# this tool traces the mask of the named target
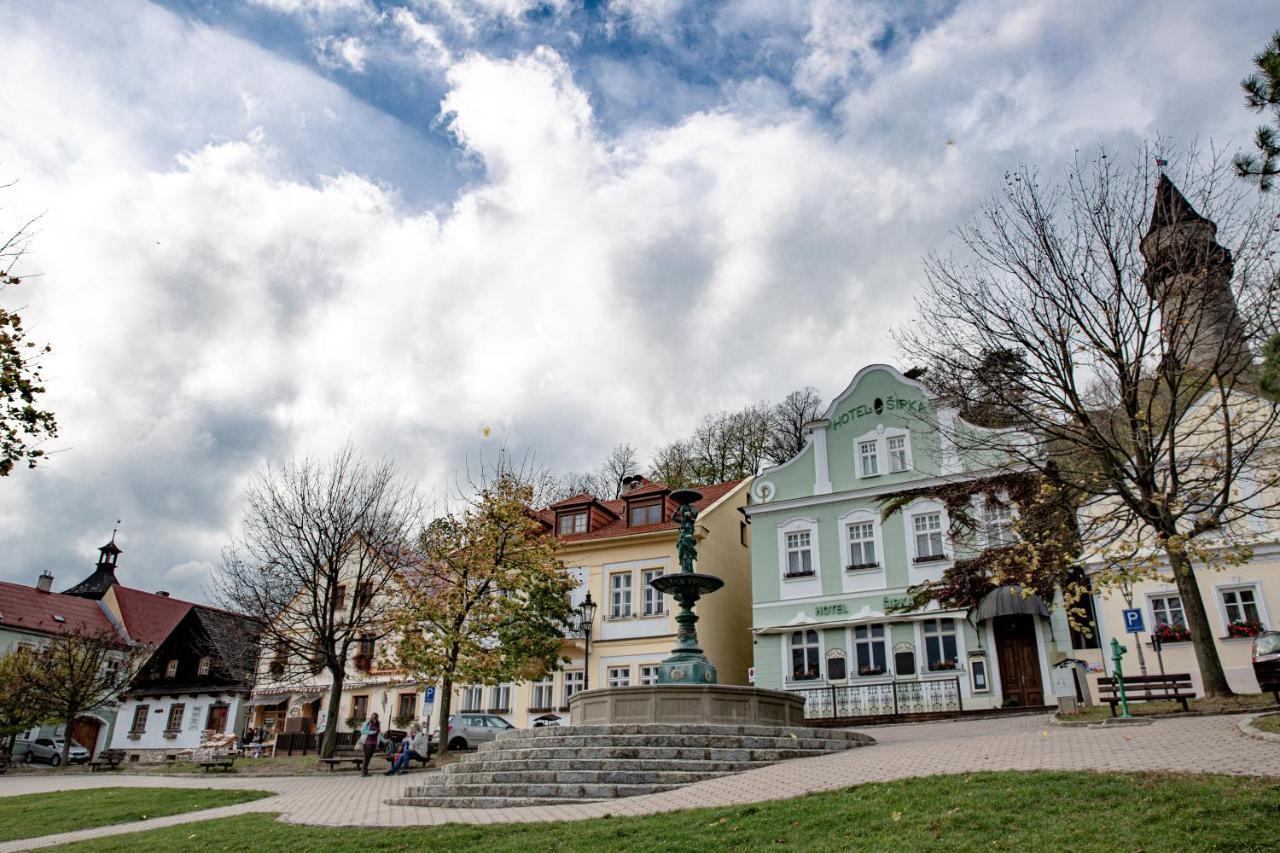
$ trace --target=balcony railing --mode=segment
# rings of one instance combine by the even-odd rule
[[[951,678],[808,688],[794,688],[789,691],[805,698],[805,719],[832,719],[858,717],[898,716],[912,714],[958,712],[963,710],[960,677]]]

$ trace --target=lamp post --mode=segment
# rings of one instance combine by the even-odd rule
[[[585,645],[584,650],[584,670],[583,691],[589,690],[589,660],[590,638],[597,605],[592,599],[589,590],[578,609],[579,621],[579,628],[583,635]]]

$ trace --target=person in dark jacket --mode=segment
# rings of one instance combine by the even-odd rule
[[[378,714],[374,711],[363,725],[360,731],[363,749],[363,761],[361,775],[367,777],[371,759],[382,737]]]

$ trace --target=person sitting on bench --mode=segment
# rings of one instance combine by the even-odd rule
[[[402,774],[410,772],[408,768],[411,760],[416,759],[425,761],[427,757],[429,738],[416,723],[410,727],[409,731],[400,744],[400,749],[390,768],[384,775]]]

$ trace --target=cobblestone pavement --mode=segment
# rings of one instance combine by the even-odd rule
[[[606,802],[493,810],[469,810],[391,806],[383,801],[401,794],[412,776],[362,778],[350,773],[293,777],[175,777],[97,774],[56,777],[42,774],[0,777],[0,796],[109,786],[246,788],[275,791],[278,795],[244,804],[0,845],[0,853],[251,812],[279,812],[284,821],[306,824],[344,826],[417,826],[456,822],[476,824],[581,819],[606,815],[638,815],[695,807],[719,806],[779,799],[866,782],[975,771],[1049,769],[1115,771],[1168,770],[1280,776],[1280,745],[1248,738],[1238,730],[1236,716],[1161,719],[1149,725],[1099,728],[1053,726],[1044,715],[1023,716],[867,728],[878,744],[820,757],[793,760],[663,793]]]

